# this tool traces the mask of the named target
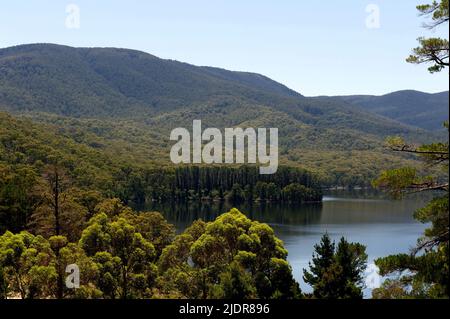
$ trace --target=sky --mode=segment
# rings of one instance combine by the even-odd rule
[[[263,74],[307,96],[326,95],[369,94],[379,95],[403,89],[413,89],[432,93],[449,90],[448,72],[430,75],[426,66],[407,64],[405,59],[417,44],[416,38],[420,36],[443,36],[448,38],[448,31],[445,27],[432,31],[423,28],[424,18],[418,16],[415,6],[432,0],[347,0],[343,1],[329,0],[164,0],[129,0],[125,1],[103,0],[27,0],[15,1],[0,0],[0,48],[29,43],[54,43],[80,47],[117,47],[141,50],[166,59],[172,59],[193,64],[219,67],[231,70],[254,72]]]

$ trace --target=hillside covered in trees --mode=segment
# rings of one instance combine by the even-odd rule
[[[145,160],[135,161],[132,154],[116,151],[120,144],[113,147],[100,146],[101,142],[87,142],[75,132],[67,134],[58,126],[53,125],[35,124],[28,120],[19,120],[0,112],[0,230],[10,229],[19,230],[25,229],[33,212],[45,196],[41,186],[48,181],[47,177],[49,172],[55,169],[62,172],[65,182],[70,185],[70,189],[84,197],[87,192],[96,197],[116,197],[125,203],[139,205],[156,201],[174,201],[181,202],[195,200],[229,200],[233,202],[278,201],[298,203],[321,201],[323,183],[318,176],[300,168],[279,167],[278,172],[272,175],[260,175],[256,166],[236,166],[232,167],[216,166],[203,167],[199,166],[162,167]]]
[[[442,124],[443,119],[448,119],[449,115],[449,91],[432,94],[410,90],[408,91],[400,91],[380,96],[362,95],[332,97],[332,98],[341,100],[363,108],[369,111],[398,121],[405,124],[432,131],[444,131]]]
[[[205,67],[199,67],[175,61],[160,59],[147,53],[124,49],[102,48],[77,48],[48,44],[35,44],[0,49],[0,109],[10,113],[12,122],[21,123],[25,117],[31,119],[34,127],[44,131],[51,130],[70,144],[61,143],[55,148],[78,146],[85,151],[77,153],[88,163],[96,160],[80,153],[87,151],[106,160],[90,166],[93,171],[108,165],[116,168],[126,165],[148,169],[171,166],[168,155],[171,144],[169,133],[175,127],[191,127],[194,119],[202,118],[203,127],[279,127],[281,165],[309,170],[317,176],[325,186],[367,186],[379,171],[410,162],[411,157],[389,153],[382,147],[385,136],[400,135],[417,142],[429,141],[433,133],[376,115],[340,99],[320,98],[307,98],[262,75]],[[10,125],[4,114],[1,125]],[[36,143],[48,143],[37,138]]]

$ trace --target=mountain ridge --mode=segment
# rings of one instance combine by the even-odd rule
[[[0,49],[0,62],[3,70],[7,72],[9,67],[24,72],[20,74],[28,79],[28,88],[42,90],[57,87],[55,82],[46,87],[34,82],[41,80],[28,77],[26,70],[47,72],[49,77],[58,78],[63,92],[59,92],[60,96],[65,94],[70,98],[63,100],[64,104],[74,103],[76,98],[65,84],[70,81],[63,74],[69,74],[73,85],[77,85],[84,94],[84,98],[94,100],[101,106],[97,111],[109,110],[107,105],[123,106],[128,105],[131,112],[135,108],[145,112],[153,112],[152,108],[176,107],[180,107],[180,100],[191,99],[198,101],[206,101],[210,95],[220,95],[232,90],[237,94],[264,94],[268,93],[286,95],[300,95],[282,85],[263,76],[250,73],[239,73],[207,67],[199,67],[172,60],[164,60],[150,54],[134,50],[110,48],[74,48],[66,46],[43,44],[33,44]],[[89,112],[89,107],[80,104],[81,112],[72,109],[58,110],[51,100],[49,104],[50,111],[67,115],[80,115],[84,112]],[[20,100],[13,102],[4,98],[0,100],[4,105],[15,104],[16,108],[21,106]],[[4,85],[21,86],[11,80],[0,78]],[[89,79],[90,88],[83,87],[83,79]],[[227,77],[241,77],[239,81],[230,81]],[[114,96],[117,102],[103,96]],[[22,91],[23,95],[27,93]]]
[[[401,90],[382,95],[356,95],[334,96],[328,96],[327,98],[342,100],[346,102],[360,107],[365,110],[393,119],[405,124],[419,127],[426,130],[435,131],[444,130],[443,125],[443,121],[449,119],[449,110],[448,106],[449,96],[449,91],[433,93],[428,93],[415,90]]]
[[[193,119],[201,119],[204,127],[279,127],[280,161],[283,165],[303,167],[325,176],[338,185],[364,185],[381,170],[393,167],[410,158],[389,153],[383,146],[386,136],[398,135],[417,143],[435,140],[436,134],[368,111],[356,104],[337,98],[312,98],[306,97],[267,77],[252,73],[230,71],[211,67],[200,67],[177,61],[160,59],[150,54],[134,50],[110,48],[74,48],[67,46],[36,44],[0,49],[0,111],[5,111],[16,117],[25,117],[38,124],[38,128],[44,130],[49,125],[74,141],[109,154],[116,154],[125,161],[141,166],[168,165],[171,142],[169,138],[171,130],[177,127],[191,127]]]
[[[363,123],[368,120],[394,133],[410,131],[409,127],[369,115],[345,101],[333,101],[307,98],[281,84],[261,75],[207,67],[199,67],[177,61],[160,59],[153,55],[135,50],[108,48],[74,48],[66,46],[43,44],[30,44],[0,50],[0,101],[6,111],[19,112],[35,111],[52,113],[65,116],[86,117],[152,118],[156,115],[183,109],[194,110],[205,105],[224,108],[243,104],[255,107],[268,107],[285,113],[303,123],[311,125],[333,125],[351,122],[358,127],[356,119]],[[334,113],[347,119],[338,123],[332,118]],[[370,129],[370,125],[360,125],[362,129],[373,132],[379,129]]]

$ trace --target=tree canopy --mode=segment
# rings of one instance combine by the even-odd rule
[[[433,37],[429,38],[423,37],[419,37],[418,40],[420,46],[413,49],[413,53],[407,58],[407,62],[417,64],[427,63],[428,64],[433,64],[427,69],[432,73],[438,72],[449,66],[449,43],[448,39]],[[424,25],[428,28],[432,29],[448,23],[449,19],[449,0],[442,0],[440,1],[434,1],[430,4],[421,5],[417,6],[418,11],[420,12],[422,16],[431,17],[431,22]]]

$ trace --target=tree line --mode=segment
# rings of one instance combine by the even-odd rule
[[[147,202],[171,200],[176,201],[199,200],[205,199],[216,200],[230,200],[234,202],[250,201],[281,201],[301,203],[322,201],[322,191],[319,179],[305,170],[287,167],[280,167],[275,175],[261,175],[256,167],[246,166],[233,168],[227,167],[210,167],[186,166],[175,168],[142,170],[129,167],[121,168],[113,177],[112,194],[127,203],[143,204]]]
[[[256,167],[241,167],[237,168],[188,166],[174,169],[146,170],[134,169],[130,167],[122,168],[113,176],[113,180],[102,187],[97,188],[83,187],[73,175],[60,165],[48,165],[41,169],[42,173],[38,175],[38,170],[32,166],[19,164],[14,165],[0,164],[0,231],[5,230],[20,231],[32,224],[39,222],[42,210],[52,207],[59,213],[66,214],[65,219],[76,221],[84,204],[91,211],[100,198],[118,198],[126,204],[137,205],[153,202],[175,201],[179,202],[197,200],[227,200],[233,203],[260,201],[273,201],[299,203],[322,201],[322,192],[319,181],[305,170],[283,167],[275,175],[260,175]]]

